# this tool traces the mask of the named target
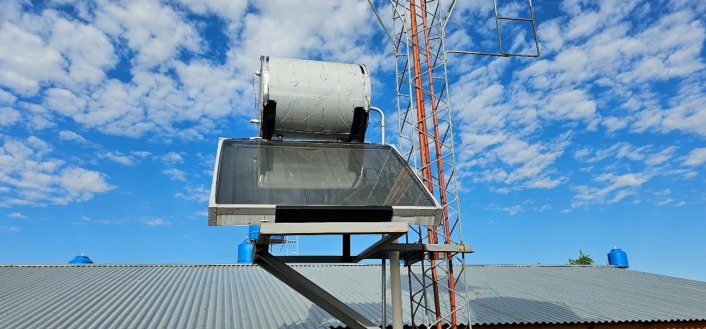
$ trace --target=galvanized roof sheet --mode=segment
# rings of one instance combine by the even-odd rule
[[[38,327],[54,328],[325,328],[341,326],[340,322],[257,266],[239,265],[13,265],[0,266],[0,328]],[[631,322],[706,320],[706,283],[605,266],[468,266],[465,271],[466,285],[461,281],[456,288],[469,291],[471,320],[474,325]],[[381,322],[381,273],[378,265],[292,265],[295,269],[376,323]],[[405,319],[409,323],[409,298],[403,298]],[[403,295],[409,289],[403,277]],[[390,299],[387,292],[388,317]]]

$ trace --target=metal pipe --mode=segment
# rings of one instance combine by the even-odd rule
[[[384,112],[380,109],[376,107],[372,107],[371,105],[370,110],[377,112],[381,117],[381,125],[380,123],[381,129],[381,144],[385,144],[385,119]]]
[[[392,323],[393,329],[403,329],[402,306],[401,276],[400,271],[399,252],[390,252],[389,256],[390,262],[390,267],[392,308]]]
[[[400,278],[399,271],[399,253],[397,253],[397,288],[395,288],[394,279],[391,279],[392,298],[393,316],[393,328],[402,328],[401,307],[401,286],[399,282]],[[386,328],[387,322],[386,295],[386,259],[381,259],[382,281],[382,328]],[[380,116],[381,138],[381,144],[385,145],[385,116],[383,111],[376,107],[371,106],[370,110],[377,112]],[[395,327],[395,316],[397,313],[396,307],[399,307],[399,327]],[[392,277],[393,269],[392,265],[390,271]],[[396,289],[398,297],[397,298],[395,293]],[[394,305],[397,301],[398,306]]]
[[[382,307],[381,314],[381,320],[382,324],[381,328],[386,328],[387,324],[387,312],[386,297],[387,281],[386,264],[387,260],[383,258],[381,261],[381,270],[382,274],[381,291],[382,298],[381,307]]]

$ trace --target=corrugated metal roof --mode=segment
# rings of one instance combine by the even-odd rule
[[[468,276],[470,284],[468,288],[474,290],[474,298],[471,308],[474,319],[483,324],[542,323],[586,323],[646,321],[706,320],[706,282],[701,282],[609,267],[557,266],[525,266],[519,267],[485,266],[472,268]]]
[[[38,327],[49,328],[324,328],[340,326],[340,322],[257,266],[240,265],[170,265],[0,266],[0,328]],[[528,324],[706,320],[706,283],[610,267],[554,266],[469,266],[465,270],[471,307],[470,312],[473,324]],[[295,269],[376,323],[381,322],[381,273],[378,265],[292,265]],[[409,298],[403,297],[405,318],[409,324]],[[403,283],[403,294],[407,293],[407,286]],[[462,281],[456,288],[465,289]],[[464,316],[459,321],[468,321]]]

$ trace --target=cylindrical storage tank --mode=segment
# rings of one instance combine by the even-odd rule
[[[81,256],[75,256],[71,261],[70,259],[69,264],[93,264],[93,262],[89,257],[84,255],[79,255]]]
[[[613,248],[608,254],[608,264],[619,268],[628,268],[629,266],[628,260],[627,257],[627,253],[622,250],[618,248]]]
[[[253,245],[249,243],[247,242],[249,241],[244,241],[238,245],[238,253],[237,262],[240,263],[248,263],[248,264],[252,263]]]
[[[248,229],[248,240],[252,243],[254,243],[258,238],[260,230],[260,226],[256,225],[250,225]],[[286,243],[286,237],[283,235],[273,235],[271,236],[270,237],[270,244],[281,244]]]
[[[371,89],[369,73],[365,65],[282,58],[262,56],[260,73],[260,137],[270,140],[276,137],[312,140],[340,140],[350,142],[363,142],[367,124],[370,106]]]
[[[256,241],[259,235],[260,227],[257,225],[250,225],[248,228],[248,240],[250,240],[252,242]]]

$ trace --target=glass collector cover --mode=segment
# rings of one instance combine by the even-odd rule
[[[332,142],[285,142],[238,139],[222,139],[219,144],[209,209],[209,225],[236,225],[255,224],[265,221],[276,222],[276,208],[319,209],[323,211],[331,209],[337,212],[360,210],[360,215],[365,215],[364,209],[379,209],[383,207],[391,209],[391,221],[404,221],[420,225],[438,225],[440,207],[397,151],[389,145],[359,144],[348,144]]]

